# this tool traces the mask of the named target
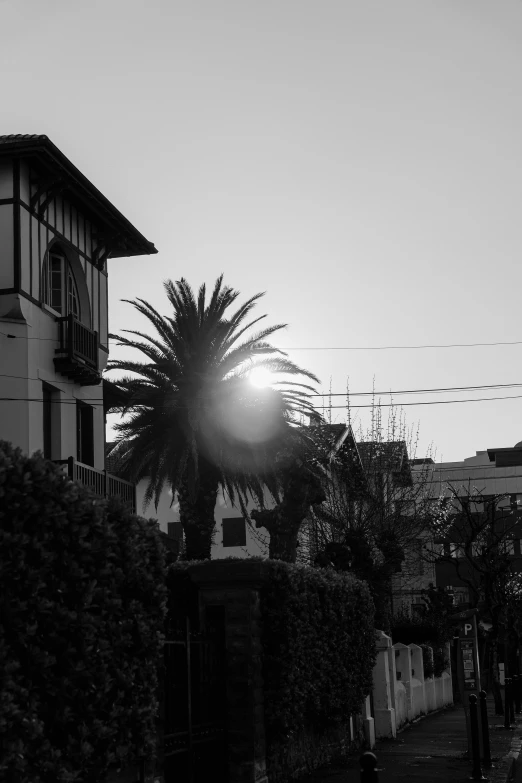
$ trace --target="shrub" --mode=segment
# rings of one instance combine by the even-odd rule
[[[445,644],[451,637],[452,632],[447,630],[445,626],[434,622],[429,618],[414,615],[410,618],[406,613],[399,613],[395,616],[392,628],[392,637],[393,643],[416,644],[423,648],[431,647],[433,651],[433,656],[427,669],[426,660],[424,661],[425,677],[433,676],[437,677],[441,675],[448,665]],[[432,673],[427,675],[426,670]]]
[[[30,458],[0,440],[0,730],[3,752],[0,761],[0,775],[24,783],[53,783],[61,780],[100,783],[111,765],[128,766],[141,757],[155,758],[158,668],[162,647],[166,597],[164,555],[156,524],[134,516],[118,503],[97,500],[89,491],[65,477],[61,469],[37,455]]]
[[[373,625],[374,607],[367,585],[350,574],[337,572],[331,568],[319,569],[254,556],[249,561],[264,562],[260,600],[262,656],[267,767],[270,779],[277,783],[309,764],[312,747],[316,761],[320,756],[325,763],[342,754],[342,746],[346,747],[347,723],[350,716],[360,712],[364,699],[372,690],[372,676],[376,655],[375,634]],[[169,623],[176,623],[176,617],[184,615],[180,597],[190,612],[196,613],[197,595],[186,578],[187,570],[202,564],[208,565],[208,561],[178,561],[169,567],[168,582],[173,598],[169,604]],[[241,561],[247,565],[244,558],[229,557],[224,559]]]
[[[434,646],[433,649],[433,658],[434,676],[437,677],[441,676],[442,674],[447,668],[449,664],[449,661],[446,648]]]
[[[373,622],[374,608],[367,585],[349,574],[337,572],[330,568],[318,569],[271,560],[269,582],[261,589],[262,639],[264,653],[263,672],[265,683],[265,720],[268,756],[285,757],[285,747],[290,740],[304,730],[320,734],[329,728],[347,721],[351,714],[360,712],[363,701],[372,688],[372,674],[376,653]]]
[[[424,678],[430,678],[434,676],[434,653],[432,647],[429,645],[424,643],[420,645],[423,655],[423,662]]]

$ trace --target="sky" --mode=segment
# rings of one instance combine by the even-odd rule
[[[322,379],[321,391],[358,393],[376,389],[389,404],[391,391],[519,383],[522,345],[373,351],[371,347],[522,341],[520,322],[522,223],[522,101],[522,2],[509,0],[179,0],[0,0],[0,133],[44,133],[159,250],[157,256],[109,260],[109,315],[111,332],[137,327],[133,307],[120,301],[141,296],[167,314],[163,280],[186,278],[193,287],[212,286],[219,274],[245,298],[266,290],[258,309],[268,323],[288,323],[288,328],[273,342]],[[420,433],[417,457],[434,448],[437,460],[460,460],[484,449],[513,446],[522,439],[522,399],[404,406],[406,421]],[[393,396],[395,404],[520,395],[519,388]],[[334,398],[333,421],[345,421],[345,396]],[[352,409],[366,429],[369,408]],[[369,397],[351,397],[352,406],[370,404]]]

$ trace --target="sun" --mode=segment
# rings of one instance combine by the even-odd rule
[[[251,384],[259,388],[264,388],[270,385],[273,381],[273,376],[271,372],[265,367],[259,366],[261,367],[254,367],[250,372],[248,377]]]

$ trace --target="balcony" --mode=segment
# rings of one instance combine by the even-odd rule
[[[90,330],[73,316],[73,314],[58,319],[60,345],[54,352],[59,355],[54,358],[54,364],[57,371],[82,386],[98,385],[102,379],[98,367],[98,333]]]
[[[92,467],[79,462],[72,457],[67,460],[57,460],[57,464],[67,466],[67,470],[69,477],[73,480],[77,481],[90,489],[96,495],[102,498],[106,498],[111,497],[118,498],[125,504],[129,506],[133,513],[136,513],[136,490],[135,485],[123,479],[117,477],[109,473],[105,470],[98,470]]]

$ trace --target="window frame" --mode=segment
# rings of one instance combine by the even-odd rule
[[[81,321],[81,305],[78,285],[71,265],[65,253],[48,249],[44,261],[42,281],[42,303],[54,313],[61,317],[67,316],[72,313],[76,320]],[[59,262],[60,287],[53,287],[53,274],[58,274],[51,266],[55,261]],[[54,306],[53,297],[53,291],[60,291],[60,299],[59,308]]]
[[[246,521],[244,517],[227,517],[222,519],[222,545],[224,548],[237,547],[246,547]],[[226,530],[226,523],[235,523],[236,528],[239,529],[239,523],[242,522],[243,524],[242,532],[244,536],[244,541],[241,543],[230,543],[230,540],[237,536],[238,530],[234,531]]]

